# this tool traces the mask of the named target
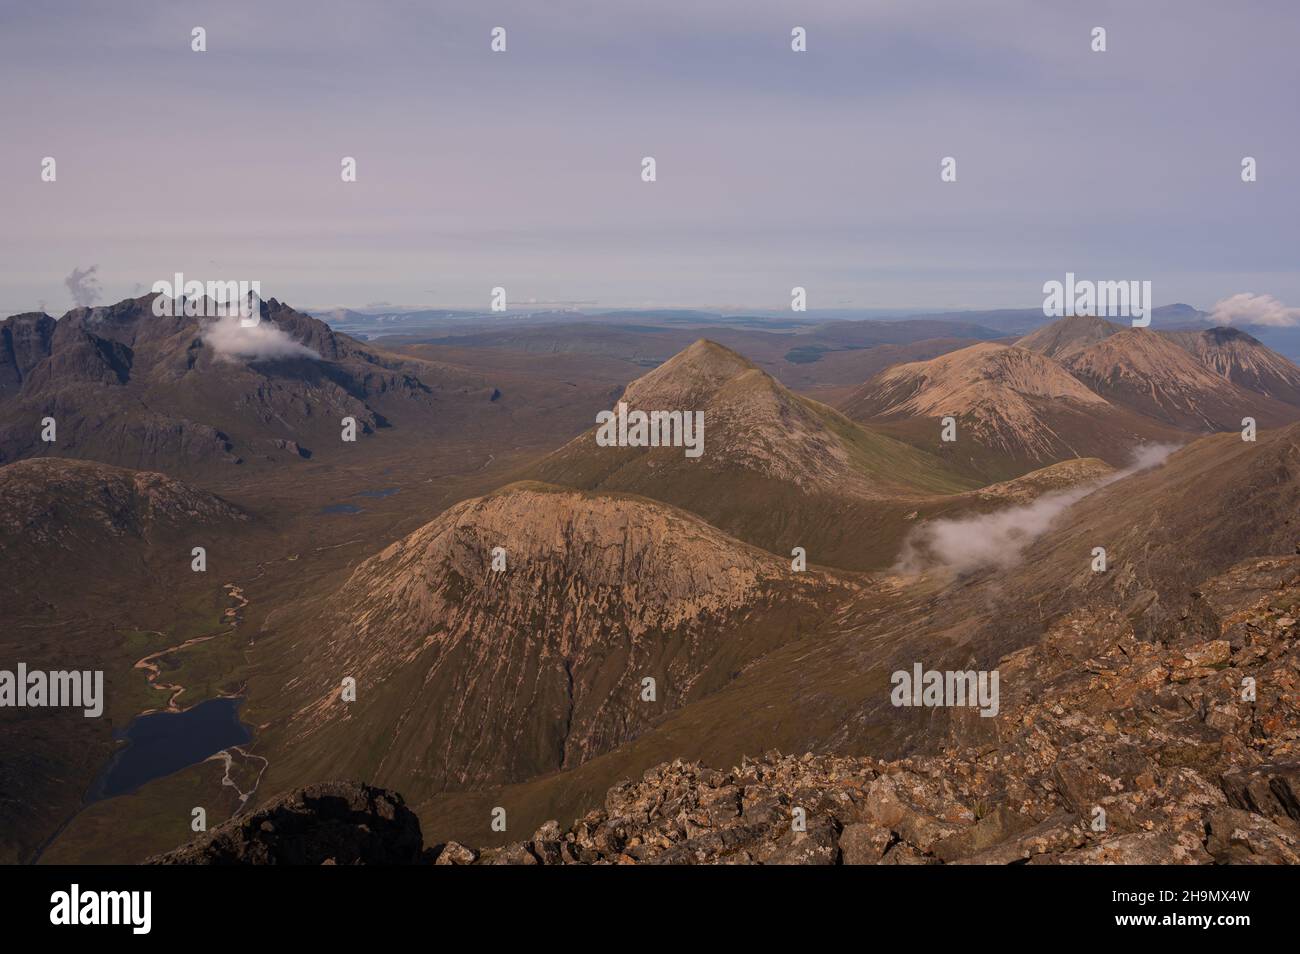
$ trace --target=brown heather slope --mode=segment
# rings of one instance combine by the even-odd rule
[[[494,495],[468,504],[464,524],[444,515],[413,552],[403,543],[361,569],[345,592],[363,611],[350,619],[312,619],[274,652],[301,662],[287,695],[318,703],[263,728],[258,748],[272,758],[265,795],[331,775],[353,775],[409,793],[429,843],[451,838],[474,845],[498,844],[555,818],[573,818],[598,803],[609,785],[675,758],[727,766],[766,748],[890,759],[909,753],[925,777],[960,777],[963,806],[1005,803],[1060,841],[1052,850],[1074,851],[1072,820],[1054,819],[1055,812],[1080,812],[1092,796],[1084,781],[1099,757],[1113,758],[1123,790],[1102,793],[1120,807],[1115,836],[1138,835],[1150,820],[1165,833],[1109,846],[1114,853],[1177,849],[1185,829],[1207,820],[1186,808],[1220,764],[1245,766],[1286,753],[1287,724],[1258,709],[1240,725],[1207,721],[1223,702],[1211,667],[1194,661],[1221,658],[1215,640],[1227,638],[1234,667],[1253,665],[1249,652],[1238,659],[1239,596],[1267,596],[1267,583],[1204,584],[1244,559],[1294,550],[1300,509],[1300,425],[1245,442],[1231,434],[1204,438],[1175,453],[1163,467],[1115,482],[1078,503],[1009,570],[872,578],[844,600],[813,597],[831,615],[810,623],[805,606],[793,611],[805,628],[766,643],[766,651],[679,707],[661,689],[662,712],[598,755],[593,748],[567,763],[561,690],[539,690],[564,678],[539,675],[556,631],[591,634],[586,653],[610,638],[591,622],[588,573],[617,588],[658,586],[666,562],[628,560],[626,528],[614,531],[614,545],[556,543],[565,554],[580,554],[581,586],[545,572],[569,558],[542,547],[516,579],[489,579],[490,546],[549,512],[532,495],[559,491],[528,486],[524,503],[492,517]],[[1007,667],[1003,714],[994,719],[890,706],[889,673],[918,662],[935,669]],[[505,685],[551,705],[527,731],[504,725],[468,683],[451,684],[435,666],[444,645],[439,618],[465,626],[463,659],[508,673]],[[466,729],[461,745],[497,759],[519,748],[548,752],[552,772],[510,784],[483,782],[459,793],[436,776],[444,762],[435,737],[449,725]],[[360,701],[347,713],[334,697],[338,680],[353,663],[383,675],[360,678]],[[1045,732],[1075,772],[1064,782],[1037,766]],[[678,546],[664,553],[676,574],[694,579],[697,567],[718,567],[693,546],[688,559]],[[1110,691],[1122,709],[1135,691],[1148,692],[1129,713],[1075,714]],[[608,624],[623,648],[643,618],[628,616],[623,595]],[[486,822],[495,805],[508,807],[512,835],[493,836]],[[935,840],[917,841],[919,828],[895,835],[921,856],[938,857]],[[1277,706],[1285,669],[1263,674],[1265,705]],[[1116,750],[1107,720],[1125,726],[1135,752]],[[1108,548],[1109,571],[1091,573],[1092,547]],[[457,579],[479,582],[447,615]],[[625,667],[614,682],[635,695],[640,673]],[[634,582],[586,567],[642,568]],[[720,535],[673,510],[706,543]],[[1034,849],[1018,841],[1004,845],[1013,860]],[[728,641],[747,629],[706,624]],[[1243,761],[1232,740],[1245,732],[1251,756]],[[724,538],[725,559],[738,560],[746,551]],[[911,806],[922,818],[933,816],[928,795]],[[1198,804],[1213,811],[1224,804],[1209,790]],[[257,686],[253,693],[285,693],[285,682]],[[1016,757],[999,767],[1000,739]],[[678,530],[655,536],[659,546],[684,535]],[[1154,683],[1137,678],[1159,666],[1164,674]],[[954,746],[968,751],[954,762],[942,753]],[[900,768],[872,764],[871,772],[896,775]],[[775,576],[788,579],[787,564],[773,560]],[[590,503],[604,522],[609,502]],[[452,571],[430,575],[423,566],[440,564]],[[1218,747],[1198,755],[1198,739]],[[452,546],[453,526],[467,543]],[[542,538],[572,539],[568,529]],[[904,774],[909,790],[922,782]]]
[[[362,564],[317,617],[302,622],[278,651],[305,661],[286,690],[294,701],[293,714],[269,733],[274,778],[349,774],[400,787],[421,798],[442,790],[514,781],[581,764],[638,736],[669,712],[718,691],[762,655],[812,629],[855,590],[854,584],[820,572],[792,573],[790,563],[733,540],[686,512],[632,496],[596,495],[525,482],[458,505]],[[338,685],[346,675],[357,680],[358,702],[342,703]],[[656,701],[642,701],[643,678],[656,679]],[[506,570],[492,570],[493,549],[505,548]]]
[[[1217,637],[1216,611],[1199,595],[1198,584],[1254,557],[1293,553],[1300,538],[1300,425],[1264,433],[1252,445],[1231,434],[1204,438],[1173,454],[1163,466],[1113,482],[1065,511],[1012,569],[991,568],[957,577],[935,571],[918,577],[872,576],[852,602],[806,637],[773,650],[721,690],[667,716],[649,732],[577,768],[518,785],[415,801],[428,836],[494,844],[484,822],[494,804],[516,806],[515,821],[527,831],[549,818],[570,818],[596,802],[610,784],[676,758],[716,765],[736,765],[744,755],[770,748],[886,758],[936,751],[955,730],[973,746],[994,747],[988,735],[1002,720],[973,717],[954,729],[947,710],[894,708],[889,702],[891,672],[921,663],[932,669],[991,669],[1002,657],[1041,642],[1054,623],[1076,619],[1083,635],[1101,626],[1088,620],[1119,619],[1142,641],[1189,647]],[[1051,695],[1051,675],[1017,676],[1020,684]],[[1092,548],[1106,546],[1110,565],[1106,573],[1091,572]]]
[[[133,573],[148,574],[161,548],[175,548],[166,558],[188,569],[191,549],[212,527],[235,528],[248,523],[249,515],[221,498],[158,473],[132,471],[98,463],[72,460],[40,459],[0,466],[0,582],[6,616],[10,620],[69,602],[78,594],[124,595],[117,589],[123,576]]]
[[[56,322],[47,316],[22,315],[0,321],[0,463],[35,456],[83,457],[124,466],[203,474],[217,464],[258,461],[288,461],[341,450],[341,418],[354,417],[361,436],[387,426],[415,425],[449,434],[481,430],[501,409],[493,404],[493,386],[478,373],[386,354],[334,331],[324,324],[272,299],[261,303],[262,323],[320,356],[250,358],[217,353],[205,335],[212,319],[156,317],[152,312],[154,295],[102,307],[74,309]],[[59,423],[56,443],[42,442],[40,420],[48,415]]]
[[[1135,445],[1169,439],[1172,432],[1116,407],[1084,385],[1052,359],[1022,347],[983,343],[924,361],[894,366],[866,382],[840,405],[848,416],[888,431],[941,457],[949,467],[990,479],[1013,477],[1046,464],[1076,457],[1099,457],[1116,466],[1125,463]],[[956,441],[941,441],[942,417],[953,416],[957,421]]]
[[[905,518],[927,499],[973,488],[979,482],[952,474],[937,457],[855,424],[835,410],[790,391],[742,357],[712,342],[699,341],[655,370],[629,384],[622,398],[631,409],[703,411],[704,447],[700,458],[687,458],[681,447],[639,448],[598,446],[595,427],[527,469],[523,477],[589,491],[633,493],[686,509],[745,541],[783,555],[802,545],[813,563],[857,569],[890,565],[906,525]]]
[[[724,772],[677,759],[618,782],[568,827],[548,819],[528,838],[486,851],[427,838],[400,796],[352,783],[316,785],[284,797],[152,861],[167,864],[908,864],[1299,864],[1300,852],[1300,557],[1251,559],[1198,586],[1210,632],[1166,646],[1141,640],[1122,616],[1082,613],[1054,624],[1041,643],[998,660],[1004,688],[994,744],[970,742],[954,731],[939,751],[894,761],[807,754],[798,759],[773,752]],[[1259,687],[1255,699],[1242,700],[1241,686],[1249,678]],[[790,824],[796,808],[805,813],[804,831]]]
[[[174,625],[188,636],[220,630],[227,601],[222,590],[223,577],[247,546],[257,553],[257,522],[225,500],[157,473],[142,473],[85,461],[45,459],[0,465],[0,668],[13,671],[20,661],[33,670],[104,670],[104,714],[87,719],[79,708],[3,708],[0,717],[0,863],[25,862],[81,802],[82,795],[114,749],[112,734],[144,709],[166,705],[167,694],[150,689],[134,662],[171,644],[165,634],[140,631],[142,617],[159,630]],[[208,549],[208,573],[191,571],[191,549],[198,544]]]

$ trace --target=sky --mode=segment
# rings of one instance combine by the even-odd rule
[[[602,0],[298,2],[73,1],[0,6],[0,313],[71,308],[70,274],[92,269],[81,296],[111,303],[181,272],[190,280],[259,280],[264,294],[300,307],[391,305],[487,309],[493,287],[504,286],[509,303],[580,303],[587,307],[785,308],[795,284],[807,288],[809,308],[933,310],[1040,306],[1043,283],[1073,271],[1081,278],[1152,281],[1154,302],[1209,306],[1232,294],[1266,295],[1300,306],[1300,134],[1294,92],[1300,88],[1300,4],[1288,2],[1009,0],[813,0]],[[1241,182],[1242,157],[1257,159],[1258,182]],[[957,159],[957,182],[940,182],[940,161]],[[356,158],[357,181],[341,181],[342,157]],[[806,28],[807,52],[790,50],[794,26]],[[642,157],[655,157],[657,181],[641,181]],[[490,32],[505,27],[507,51],[493,53]],[[191,30],[206,29],[207,52],[191,50]],[[56,182],[41,181],[44,157],[56,159]],[[1096,26],[1106,28],[1107,52],[1091,50]]]

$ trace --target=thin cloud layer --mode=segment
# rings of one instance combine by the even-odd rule
[[[320,359],[319,353],[295,340],[283,330],[264,320],[252,327],[244,327],[236,314],[220,318],[204,327],[202,334],[203,343],[223,359],[264,360],[299,358]]]
[[[1132,465],[1099,481],[1060,492],[1043,495],[1029,504],[1010,507],[987,514],[927,522],[915,529],[905,542],[893,572],[913,574],[934,570],[962,573],[989,567],[1006,568],[1019,563],[1026,548],[1047,531],[1058,517],[1070,507],[1095,491],[1139,471],[1160,465],[1180,445],[1170,444],[1151,444],[1137,448]]]

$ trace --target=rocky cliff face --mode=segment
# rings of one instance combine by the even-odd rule
[[[0,323],[0,394],[17,391],[33,368],[50,353],[50,345],[56,324],[53,318],[42,313],[29,313],[11,317]]]

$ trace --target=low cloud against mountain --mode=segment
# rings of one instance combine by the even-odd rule
[[[907,539],[895,570],[911,574],[937,569],[960,573],[987,567],[1007,568],[1019,562],[1025,549],[1045,533],[1066,510],[1097,490],[1137,472],[1161,465],[1178,446],[1174,444],[1152,444],[1136,448],[1132,465],[1096,482],[1045,495],[1027,504],[1005,508],[987,514],[931,521],[922,525]]]
[[[204,327],[202,335],[203,343],[224,359],[269,360],[289,358],[307,358],[319,360],[321,356],[317,351],[296,341],[283,330],[267,322],[261,322],[252,326],[244,326],[237,315],[229,315],[220,318]]]

